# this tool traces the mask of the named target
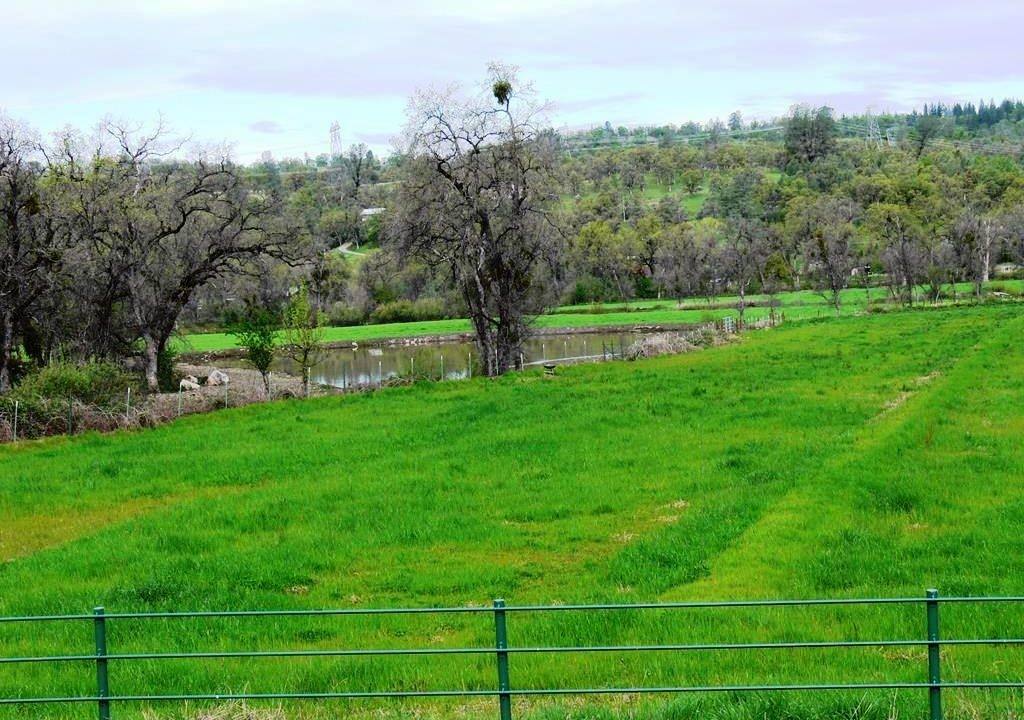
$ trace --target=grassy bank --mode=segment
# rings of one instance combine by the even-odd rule
[[[1024,315],[1016,305],[862,316],[748,334],[742,342],[683,356],[567,368],[552,380],[533,373],[461,383],[425,384],[362,396],[283,402],[193,417],[151,431],[50,441],[0,450],[0,614],[81,612],[101,603],[110,611],[461,605],[503,596],[513,604],[570,602],[842,596],[919,595],[929,585],[949,594],[1021,594],[1024,574],[1024,346]],[[758,653],[514,656],[512,674],[517,687],[834,681],[925,680],[923,649],[869,648]],[[514,616],[509,625],[512,645],[778,641],[923,637],[920,610],[891,607],[664,612],[614,616]],[[163,661],[111,668],[116,693],[487,687],[494,683],[491,657]],[[332,647],[486,646],[494,642],[489,617],[417,617],[125,622],[113,624],[109,643],[119,652]],[[677,718],[899,718],[923,716],[922,692],[873,692],[845,695],[562,701],[517,701],[518,716]],[[89,653],[91,626],[0,626],[0,655]],[[92,666],[4,666],[0,695],[92,693]],[[948,679],[1019,679],[1024,672],[1024,653],[1012,648],[960,647],[944,650]],[[1023,636],[1019,607],[986,609],[951,607],[943,619],[947,637]],[[1005,717],[1021,696],[1005,691],[948,692],[948,717]],[[334,717],[341,711],[405,718],[412,704],[285,705],[289,717]],[[438,701],[416,704],[428,716],[491,717],[492,701]],[[93,717],[94,707],[0,710],[11,717]],[[117,717],[137,717],[141,708],[124,706]],[[153,706],[154,714],[174,716],[170,706]]]
[[[734,295],[716,298],[714,308],[709,309],[705,298],[689,298],[681,304],[676,299],[640,300],[625,304],[563,306],[548,314],[536,318],[534,327],[539,330],[646,325],[676,325],[702,323],[738,314],[733,306],[739,301]],[[472,331],[469,321],[464,319],[443,320],[324,328],[324,340],[329,343],[358,342],[428,336],[455,335]],[[835,311],[820,293],[809,291],[779,293],[774,299],[780,304],[778,312],[784,313],[787,319],[802,319],[833,316]],[[226,333],[199,333],[186,335],[178,341],[176,346],[179,351],[201,353],[237,348],[236,338]],[[850,289],[842,292],[842,313],[848,315],[862,312],[867,308],[869,300],[882,301],[889,295],[885,288],[872,288],[869,293],[863,289]],[[754,295],[747,298],[748,303],[763,303],[765,307],[749,307],[746,312],[748,319],[754,321],[767,317],[769,297],[762,295]],[[1018,292],[1024,291],[1024,281],[1002,281],[997,285]],[[970,284],[961,284],[957,290],[964,295],[970,292]]]

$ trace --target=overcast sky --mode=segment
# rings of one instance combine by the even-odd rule
[[[328,151],[330,123],[339,121],[344,144],[361,141],[383,150],[402,125],[406,98],[418,87],[480,80],[490,59],[516,64],[542,97],[554,102],[552,120],[558,126],[704,121],[740,109],[747,118],[780,115],[795,102],[831,105],[841,112],[904,110],[932,100],[1024,97],[1024,0],[705,0],[699,3],[680,0],[522,0],[515,2],[452,0],[349,2],[338,0],[1,0],[4,65],[0,73],[0,109],[47,132],[68,124],[87,128],[106,115],[127,120],[152,121],[161,113],[174,129],[210,143],[231,142],[237,159],[248,162],[270,149],[277,158]]]

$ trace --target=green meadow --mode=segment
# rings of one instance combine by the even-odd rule
[[[534,326],[538,331],[594,327],[616,327],[644,325],[688,325],[708,322],[730,316],[736,317],[737,296],[723,296],[716,299],[713,307],[709,309],[705,298],[688,298],[681,302],[675,299],[649,299],[623,303],[563,306],[535,319]],[[426,336],[439,336],[473,332],[467,319],[442,320],[324,328],[324,341],[329,343],[360,342]],[[835,311],[822,294],[805,290],[779,293],[773,297],[780,304],[776,311],[789,320],[835,316]],[[236,339],[228,333],[197,333],[181,336],[174,345],[178,351],[200,353],[238,348]],[[885,288],[851,289],[842,291],[842,314],[847,315],[865,312],[870,301],[882,302],[890,296]],[[769,297],[764,295],[747,296],[747,303],[763,303],[761,307],[748,307],[745,314],[749,322],[769,317]],[[1008,280],[989,284],[1016,293],[1024,292],[1024,281]],[[972,287],[967,283],[957,285],[957,292],[968,297]]]
[[[947,595],[1024,595],[1024,306],[1007,303],[842,317],[749,332],[736,342],[693,353],[644,361],[563,367],[554,378],[531,372],[465,382],[424,383],[367,394],[251,406],[187,418],[152,430],[62,438],[0,448],[0,614],[81,613],[101,604],[109,611],[485,606],[497,597],[522,604],[840,597],[919,596],[930,586]],[[926,652],[921,646],[670,653],[513,654],[509,673],[515,688],[895,682],[926,682]],[[511,645],[539,646],[924,638],[922,606],[825,606],[509,615]],[[493,656],[111,661],[113,694],[469,689],[495,686]],[[110,621],[110,652],[493,646],[493,620],[482,615]],[[515,717],[728,720],[925,718],[927,693],[915,690],[514,699]],[[495,699],[255,703],[244,717],[496,718]],[[91,623],[0,624],[0,656],[90,654]],[[83,665],[0,665],[0,696],[93,694],[94,667]],[[943,648],[944,679],[1020,681],[1024,675],[1024,648],[959,646]],[[944,637],[1024,637],[1021,605],[943,606]],[[1024,695],[1013,690],[948,690],[947,718],[1020,718]],[[198,718],[216,704],[115,704],[114,718]],[[95,706],[0,707],[0,718],[92,718]]]

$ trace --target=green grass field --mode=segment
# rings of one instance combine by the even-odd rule
[[[616,326],[697,324],[737,315],[736,310],[731,308],[701,309],[707,302],[705,298],[689,298],[680,307],[677,299],[639,300],[625,304],[562,306],[551,313],[537,317],[534,326],[537,330]],[[423,336],[438,336],[472,332],[470,322],[464,319],[443,320],[324,328],[324,342],[359,342]],[[824,296],[812,291],[782,292],[775,297],[781,304],[779,310],[787,320],[794,320],[832,316],[834,312]],[[186,335],[175,341],[177,351],[198,353],[233,349],[238,347],[235,337],[226,333],[198,333]],[[868,307],[868,293],[862,289],[849,289],[842,292],[842,310],[845,315],[861,313]],[[749,307],[746,312],[748,320],[754,321],[768,317],[768,307]],[[1010,280],[998,284],[1016,292],[1024,291],[1024,281]],[[871,288],[870,299],[881,300],[887,297],[888,291],[882,288]],[[722,306],[736,303],[739,299],[733,295],[716,298],[716,304]],[[767,295],[753,295],[747,297],[747,302],[767,302]],[[968,294],[971,286],[965,283],[958,286],[958,292]]]
[[[1024,310],[1011,304],[850,317],[749,333],[739,342],[682,356],[565,368],[553,379],[530,372],[492,380],[419,385],[357,396],[281,402],[195,416],[152,430],[51,440],[0,449],[0,614],[154,610],[482,605],[501,595],[512,604],[917,595],[934,585],[947,595],[1024,594]],[[922,647],[620,655],[512,656],[515,687],[926,680]],[[511,617],[512,645],[781,641],[924,637],[922,608],[753,609]],[[114,693],[474,688],[493,686],[493,657],[165,660],[110,667]],[[494,637],[488,616],[113,622],[111,652],[340,647],[489,646]],[[516,717],[738,720],[925,717],[923,691],[839,694],[516,700]],[[286,717],[495,717],[494,700],[285,704]],[[0,656],[91,652],[91,625],[0,625]],[[2,666],[0,695],[93,693],[93,667]],[[1024,649],[955,646],[944,650],[945,680],[1022,679]],[[1019,606],[944,608],[945,637],[1024,637]],[[1020,717],[1019,691],[947,691],[949,718]],[[0,718],[95,717],[95,707],[0,709]],[[200,707],[125,706],[114,717],[200,717]]]

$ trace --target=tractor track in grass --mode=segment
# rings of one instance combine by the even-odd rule
[[[744,531],[734,542],[714,559],[708,578],[668,591],[666,598],[697,597],[771,597],[792,592],[793,577],[801,572],[800,562],[812,560],[807,553],[808,548],[829,551],[822,543],[822,528],[832,528],[831,538],[841,535],[843,530],[855,530],[857,518],[864,510],[856,505],[863,492],[852,478],[861,480],[856,468],[863,467],[867,456],[899,451],[892,440],[909,427],[921,422],[930,400],[975,371],[986,351],[999,344],[1014,332],[1024,333],[1024,318],[1014,318],[1003,327],[1002,331],[970,346],[947,367],[939,367],[911,381],[912,389],[901,390],[880,409],[879,413],[858,428],[840,453],[828,459],[818,471],[809,474],[771,505],[765,514]],[[828,588],[807,588],[812,594]],[[838,485],[834,478],[848,478]]]

